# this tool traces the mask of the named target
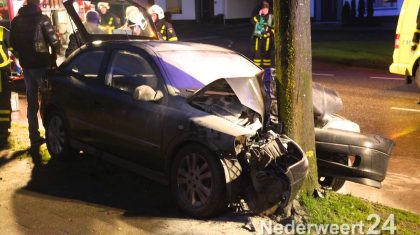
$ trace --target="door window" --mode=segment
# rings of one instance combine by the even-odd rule
[[[112,87],[126,92],[132,94],[137,87],[144,85],[146,85],[156,90],[158,89],[158,79],[156,75],[148,61],[140,55],[136,53],[125,51],[116,51],[112,57],[110,70],[105,81],[105,84]]]
[[[66,66],[66,70],[78,74],[87,78],[97,78],[100,71],[100,69],[102,61],[104,55],[104,51],[90,51],[82,54],[70,62],[70,64]]]

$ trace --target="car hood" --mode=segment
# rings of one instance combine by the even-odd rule
[[[222,90],[224,88],[229,89],[223,85],[227,83],[238,99],[241,104],[258,113],[262,119],[264,117],[265,109],[264,97],[262,93],[263,89],[259,80],[257,76],[253,77],[244,77],[226,78],[222,78],[214,81],[199,90],[192,95],[189,99],[190,102],[198,99],[204,95],[209,95],[204,93],[214,90],[214,87],[223,88],[218,90],[213,92],[216,94],[222,92],[231,92],[227,90]],[[221,85],[220,87],[217,85]]]

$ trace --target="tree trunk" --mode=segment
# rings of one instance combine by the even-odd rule
[[[276,72],[280,83],[279,96],[279,117],[281,122],[283,122],[286,134],[297,142],[305,151],[309,161],[309,173],[303,187],[303,191],[311,195],[318,184],[318,179],[315,149],[315,141],[312,96],[312,60],[311,47],[310,14],[310,0],[274,0],[275,38],[275,46]]]

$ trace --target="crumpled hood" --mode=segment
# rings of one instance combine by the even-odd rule
[[[227,82],[241,103],[243,105],[256,112],[264,119],[265,108],[264,99],[262,93],[262,88],[256,76],[252,77],[245,77],[223,78],[219,79],[212,82],[199,90],[193,95],[188,100],[193,100],[207,90],[211,86],[217,85],[219,83]]]

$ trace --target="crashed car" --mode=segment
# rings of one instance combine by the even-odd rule
[[[359,125],[337,114],[342,109],[343,105],[342,101],[338,93],[334,90],[317,83],[313,83],[312,91],[313,95],[313,103],[315,130],[316,151],[318,168],[319,182],[322,187],[336,191],[342,188],[346,181],[350,181],[361,184],[377,188],[381,188],[381,182],[385,179],[389,161],[395,143],[386,137],[374,134],[362,134]],[[270,109],[271,119],[272,123],[279,123],[277,112],[277,88],[279,85],[276,78],[275,70],[266,70],[267,75],[260,79],[266,80],[270,87],[269,96],[273,101]]]
[[[208,217],[218,213],[229,205],[237,205],[244,202],[249,210],[259,213],[270,213],[285,208],[296,196],[307,174],[308,162],[302,149],[291,139],[270,130],[264,123],[267,107],[264,97],[264,89],[256,75],[261,69],[238,53],[218,47],[203,44],[157,41],[152,37],[148,39],[115,40],[114,35],[98,35],[84,35],[88,42],[76,51],[57,68],[48,73],[42,93],[41,112],[46,132],[46,141],[49,152],[55,158],[71,157],[74,152],[81,150],[165,184],[170,184],[175,200],[184,212],[195,217]],[[74,10],[67,1],[68,12]],[[84,26],[74,18],[79,28]]]

